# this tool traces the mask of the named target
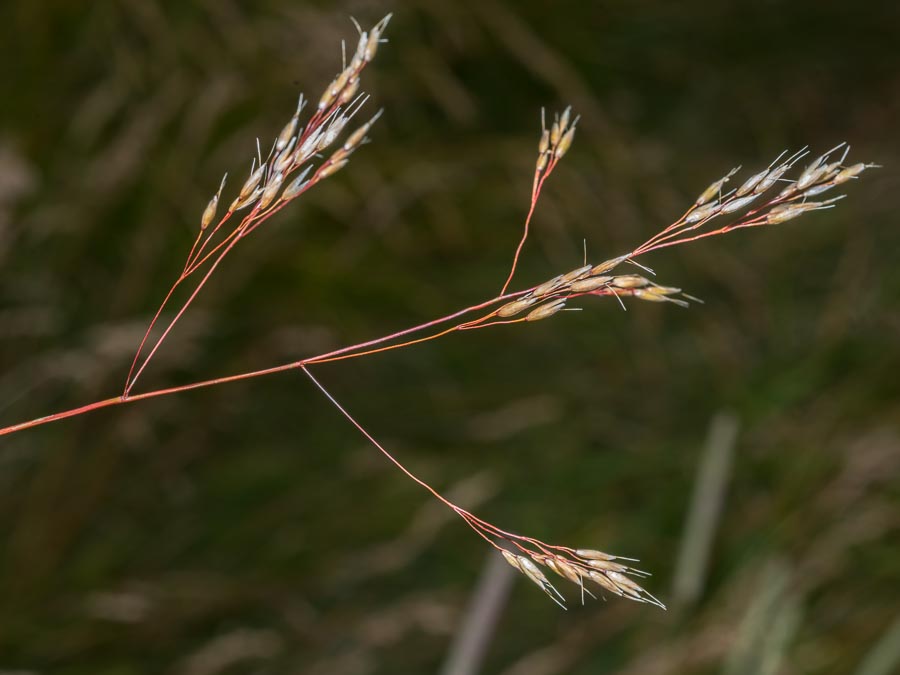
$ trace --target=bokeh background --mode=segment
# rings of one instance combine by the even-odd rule
[[[841,206],[768,230],[748,231],[647,257],[663,283],[679,285],[707,302],[691,309],[597,301],[543,323],[451,337],[419,347],[316,369],[319,377],[407,465],[485,519],[548,541],[635,556],[654,574],[646,586],[671,606],[668,613],[615,598],[580,606],[574,588],[565,613],[524,580],[495,573],[483,541],[389,465],[299,374],[291,373],[115,408],[0,440],[0,671],[21,673],[307,673],[344,675],[441,672],[484,596],[477,583],[487,573],[500,601],[479,672],[524,675],[567,673],[846,673],[888,675],[900,664],[900,494],[900,238],[898,4],[889,2],[521,2],[510,0],[306,3],[295,0],[55,2],[4,2],[0,8],[0,413],[5,425],[118,393],[140,333],[185,259],[203,208],[225,171],[244,175],[258,135],[265,146],[291,114],[299,90],[315,99],[340,66],[340,39],[354,40],[351,14],[366,26],[393,10],[389,39],[363,81],[386,114],[346,170],[315,189],[240,247],[177,329],[140,385],[146,389],[268,366],[384,334],[479,301],[500,288],[526,209],[542,108],[572,104],[581,117],[576,143],[546,187],[519,279],[532,284],[580,264],[585,239],[590,261],[621,254],[675,218],[703,187],[738,163],[755,171],[786,148],[852,143],[852,157],[885,165],[849,186]]]

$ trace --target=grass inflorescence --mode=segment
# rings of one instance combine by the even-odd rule
[[[543,570],[547,570],[578,587],[582,601],[598,590],[663,608],[664,604],[634,581],[649,575],[628,564],[634,560],[589,549],[555,545],[502,529],[452,502],[406,468],[349,413],[311,372],[311,366],[407,347],[454,333],[546,320],[571,307],[573,302],[593,298],[614,298],[624,309],[629,299],[687,307],[695,299],[676,286],[657,282],[653,271],[637,259],[648,253],[741,229],[779,225],[815,211],[834,208],[845,195],[833,195],[832,190],[850,184],[875,164],[848,162],[849,146],[843,143],[810,160],[806,147],[790,155],[786,150],[765,168],[738,180],[739,167],[732,169],[706,187],[678,219],[632,250],[597,263],[583,263],[530,288],[510,291],[543,187],[575,141],[578,119],[568,107],[549,121],[543,113],[529,207],[508,274],[497,295],[453,313],[382,337],[281,365],[153,391],[135,392],[139,379],[197,295],[236,246],[286,206],[348,165],[354,153],[364,144],[381,111],[347,132],[369,98],[359,89],[362,72],[376,56],[391,15],[386,16],[368,31],[360,30],[353,55],[322,93],[305,122],[301,120],[309,105],[302,94],[293,113],[265,152],[258,140],[248,174],[234,196],[228,200],[226,175],[200,216],[197,233],[182,270],[163,299],[137,347],[121,395],[0,429],[0,436],[103,408],[287,370],[301,370],[350,422],[399,469],[448,507],[514,567],[561,606],[566,601]],[[160,331],[158,325],[178,290],[187,285],[187,297]]]

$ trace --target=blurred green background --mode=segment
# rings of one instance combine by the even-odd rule
[[[315,100],[340,67],[340,40],[356,38],[350,15],[366,26],[394,10],[386,44],[362,81],[386,113],[351,163],[240,246],[178,327],[139,386],[145,390],[272,365],[398,330],[492,296],[503,282],[526,209],[542,108],[570,105],[582,116],[574,147],[546,186],[518,281],[532,284],[581,264],[583,239],[593,262],[627,251],[679,215],[707,184],[738,163],[757,171],[785,148],[825,149],[847,139],[854,158],[886,165],[848,186],[841,206],[768,230],[747,231],[646,257],[663,283],[679,285],[707,302],[691,309],[599,300],[543,323],[453,336],[415,348],[315,369],[324,384],[411,468],[485,519],[540,539],[642,558],[649,590],[672,606],[667,613],[616,598],[580,606],[575,588],[561,586],[573,605],[565,613],[517,577],[489,641],[481,672],[526,675],[565,673],[896,673],[900,640],[900,265],[898,4],[890,2],[515,2],[511,0],[309,3],[294,0],[72,3],[58,0],[0,5],[0,422],[12,423],[118,393],[142,330],[181,267],[203,209],[225,170],[242,177],[259,136],[265,146],[290,116],[299,90]],[[300,374],[290,373],[106,410],[1,439],[0,451],[0,671],[36,673],[308,673],[346,675],[439,672],[462,628],[489,550],[466,526],[387,464]]]

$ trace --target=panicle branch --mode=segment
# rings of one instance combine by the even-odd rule
[[[786,152],[781,153],[767,168],[750,176],[736,189],[722,193],[724,186],[740,169],[733,169],[706,189],[680,219],[636,248],[625,259],[630,259],[651,251],[726,233],[736,229],[780,224],[808,212],[832,208],[844,195],[820,201],[811,199],[857,178],[865,170],[879,165],[868,163],[845,164],[850,148],[846,143],[841,143],[807,164],[804,170],[793,179],[785,176],[809,151],[805,148],[782,160]],[[706,228],[710,222],[723,216],[732,216],[735,220],[716,229]],[[830,161],[831,155],[843,147],[844,151],[838,160]],[[783,185],[778,193],[768,193],[776,184]]]
[[[250,173],[221,219],[212,227],[225,184],[225,177],[202,213],[197,237],[188,255],[181,275],[177,278],[148,326],[136,352],[126,379],[122,397],[128,398],[143,372],[169,333],[218,265],[239,242],[285,206],[314,186],[344,168],[355,150],[367,141],[366,135],[380,115],[380,111],[352,132],[336,150],[328,152],[369,98],[359,91],[361,73],[374,57],[390,19],[389,13],[368,32],[360,29],[357,47],[352,59],[326,88],[309,120],[302,127],[300,119],[306,105],[304,95],[300,95],[294,113],[278,134],[264,160],[257,144],[257,157],[252,160]],[[206,272],[195,285],[193,291],[141,361],[152,332],[175,290],[204,267]],[[248,209],[247,214],[233,223],[232,216]],[[226,235],[218,236],[225,226],[231,229]]]

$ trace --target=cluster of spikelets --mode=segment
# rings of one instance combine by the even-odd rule
[[[653,604],[665,610],[665,605],[649,593],[628,576],[646,577],[650,574],[623,564],[619,560],[635,561],[590,549],[571,549],[559,547],[550,547],[554,550],[544,553],[538,553],[525,550],[518,554],[505,549],[501,551],[507,562],[545,592],[555,602],[565,609],[565,599],[543,572],[542,567],[546,567],[557,575],[579,586],[581,590],[583,603],[585,593],[596,598],[585,585],[586,581],[594,582],[602,589],[619,596],[640,602]]]
[[[857,178],[866,169],[878,165],[861,163],[845,165],[849,146],[838,161],[829,162],[830,155],[843,147],[843,143],[810,162],[795,180],[784,176],[808,151],[804,149],[782,161],[783,153],[765,169],[749,177],[737,188],[723,194],[723,188],[740,169],[736,168],[708,186],[680,219],[633,251],[595,265],[587,264],[545,281],[518,298],[500,307],[494,314],[501,319],[509,319],[529,310],[519,321],[535,321],[545,319],[564,309],[569,299],[585,295],[627,297],[653,302],[670,302],[686,308],[693,297],[682,293],[680,288],[661,285],[639,274],[609,274],[626,261],[653,274],[652,270],[635,262],[635,257],[653,250],[727,232],[734,229],[783,223],[808,212],[832,208],[844,195],[821,201],[809,199]],[[554,123],[551,131],[543,130],[539,149],[538,174],[552,161],[562,156],[571,144],[574,126],[564,131],[570,113],[568,109]],[[738,214],[744,210],[745,214],[729,224],[715,230],[701,229],[716,217]],[[780,191],[762,200],[758,208],[752,209],[753,204],[777,184],[784,184]]]
[[[635,274],[609,275],[605,273],[627,260],[627,257],[620,257],[596,265],[588,264],[557,276],[537,286],[523,297],[503,305],[496,312],[497,316],[504,318],[512,317],[530,309],[523,319],[525,321],[535,321],[547,318],[564,309],[568,299],[584,295],[598,295],[629,296],[652,302],[672,302],[681,306],[689,305],[685,300],[673,296],[682,292],[680,288],[664,286],[655,283],[643,276]]]
[[[279,133],[266,160],[263,160],[260,153],[238,195],[230,204],[226,217],[250,206],[255,207],[252,221],[265,216],[268,210],[289,202],[320,181],[336,173],[346,165],[350,156],[366,140],[366,135],[381,111],[349,135],[340,147],[317,165],[314,161],[323,159],[322,153],[331,147],[368,98],[359,92],[361,72],[374,57],[391,16],[387,15],[368,32],[360,29],[357,47],[351,60],[324,91],[309,122],[301,129],[299,120],[306,103],[301,94],[295,113]],[[201,230],[205,230],[215,219],[225,179],[224,177],[218,192],[209,202],[201,218]],[[287,178],[298,171],[297,175],[288,183]]]
[[[333,150],[336,143],[369,97],[359,91],[361,72],[374,58],[392,15],[388,14],[369,31],[364,31],[357,25],[359,39],[351,59],[325,90],[306,124],[302,126],[299,119],[307,103],[301,93],[295,112],[279,133],[265,159],[257,142],[257,156],[251,163],[250,174],[223,215],[214,226],[227,177],[223,177],[218,190],[202,212],[199,231],[185,263],[184,269],[148,327],[136,353],[127,377],[123,396],[127,398],[144,370],[171,329],[191,303],[214,270],[236,244],[285,206],[323,180],[337,173],[347,164],[352,153],[368,140],[366,135],[380,115],[380,111],[352,132]],[[145,346],[173,291],[205,266],[206,271],[187,300],[139,364]],[[239,219],[231,217],[241,211],[247,212]]]

